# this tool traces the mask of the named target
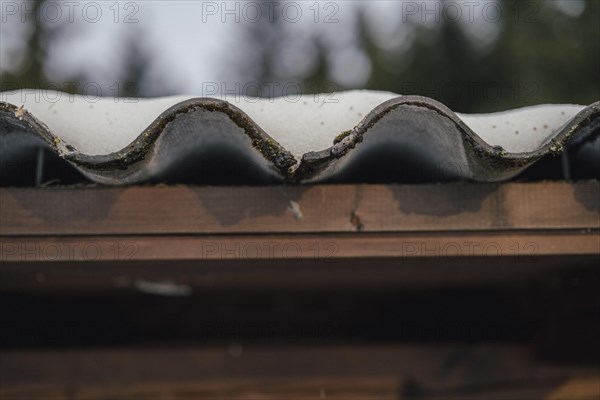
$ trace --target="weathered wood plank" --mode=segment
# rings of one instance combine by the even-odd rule
[[[270,380],[225,380],[179,383],[155,383],[151,382],[141,385],[115,384],[95,385],[87,385],[83,387],[72,388],[59,385],[44,387],[35,385],[29,388],[17,388],[0,391],[0,396],[4,400],[56,399],[91,400],[122,399],[153,400],[316,400],[397,400],[401,391],[399,380],[395,378],[376,378],[354,377],[355,378],[319,379],[309,379],[305,378]]]
[[[600,234],[598,230],[588,231],[515,232],[421,233],[377,234],[357,233],[353,234],[253,235],[199,236],[111,236],[7,237],[0,238],[0,262],[74,262],[162,260],[235,261],[286,260],[324,261],[348,258],[394,257],[400,259],[449,257],[456,258],[491,257],[502,256],[506,257],[521,256],[528,257],[560,255],[589,255],[600,254]]]
[[[46,387],[37,385],[27,388],[10,388],[0,391],[3,400],[59,399],[86,400],[125,399],[152,400],[343,400],[408,400],[416,398],[410,394],[410,389],[403,389],[399,379],[353,377],[355,378],[323,379],[247,380],[231,380],[188,383],[148,383],[140,386],[124,384],[120,385],[105,384],[92,385],[81,388],[66,387],[59,385]],[[465,388],[454,393],[451,389],[446,393],[442,391],[434,394],[419,394],[418,400],[488,400],[511,399],[570,400],[597,400],[600,395],[600,379],[594,377],[572,378],[562,384],[555,382],[508,382],[498,387],[486,388]]]
[[[3,377],[0,389],[1,399],[49,398],[98,399],[102,398],[181,399],[195,398],[202,399],[407,399],[416,397],[426,399],[490,399],[505,398],[590,399],[598,396],[598,369],[594,367],[552,367],[537,362],[528,347],[511,345],[445,346],[388,346],[322,347],[245,348],[238,347],[147,350],[120,350],[116,349],[68,351],[4,352],[0,361],[0,373]]]
[[[596,182],[569,183],[563,182],[540,183],[407,185],[335,185],[252,187],[188,187],[60,188],[34,189],[0,188],[0,235],[125,235],[148,234],[204,234],[366,232],[518,230],[535,229],[596,229],[600,227],[600,184]]]

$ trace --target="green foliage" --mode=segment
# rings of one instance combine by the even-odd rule
[[[420,32],[416,42],[408,52],[394,55],[381,51],[368,34],[364,34],[364,47],[373,62],[373,72],[367,88],[432,97],[444,103],[454,110],[465,112],[489,112],[542,103],[566,103],[589,104],[600,100],[600,2],[593,0],[587,1],[585,12],[577,18],[567,16],[539,1],[518,2],[514,0],[502,0],[502,7],[505,13],[501,21],[501,35],[488,51],[478,52],[468,40],[456,23],[445,21],[433,45],[427,36],[432,32]],[[394,65],[402,66],[405,58],[409,58],[408,67],[400,68],[401,72],[394,72]],[[517,14],[516,8],[526,3],[528,8]]]

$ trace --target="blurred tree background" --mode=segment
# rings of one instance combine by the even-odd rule
[[[298,82],[303,93],[362,88],[433,97],[459,112],[489,112],[541,103],[568,103],[589,104],[600,100],[600,0],[586,0],[583,13],[570,13],[541,0],[528,1],[498,0],[504,13],[495,39],[482,44],[461,26],[461,22],[442,17],[433,27],[413,23],[409,47],[390,44],[374,33],[373,20],[366,11],[369,5],[359,8],[353,28],[358,38],[358,49],[368,62],[368,77],[358,84],[337,79],[332,72],[331,49],[322,37],[315,35],[287,47],[294,35],[282,19],[266,20],[245,26],[244,45],[252,50],[233,54],[226,62],[234,79],[266,85],[270,82]],[[0,79],[4,88],[57,88],[45,74],[44,64],[47,57],[47,45],[61,28],[50,30],[39,21],[33,21],[33,32],[29,37],[25,59],[16,71],[3,70]],[[170,89],[148,90],[141,79],[147,67],[146,59],[137,41],[145,38],[133,35],[121,39],[126,43],[126,71],[120,74],[121,96],[171,95]],[[281,52],[292,49],[302,57],[307,45],[314,61],[302,71],[289,72],[290,68],[281,64]],[[81,89],[62,85],[60,89],[75,92]],[[349,62],[345,67],[351,71],[358,67]],[[84,76],[71,76],[72,81],[83,80]]]

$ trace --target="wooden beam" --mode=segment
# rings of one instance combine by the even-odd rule
[[[599,230],[570,230],[566,231],[484,232],[370,234],[366,233],[344,234],[258,235],[192,236],[60,236],[0,237],[0,262],[35,262],[39,263],[74,262],[147,261],[151,260],[242,261],[248,262],[297,260],[333,262],[338,259],[392,257],[402,260],[421,258],[441,258],[460,259],[478,257],[529,257],[571,255],[600,255]]]
[[[405,185],[335,185],[251,187],[199,187],[177,186],[170,187],[78,188],[0,188],[0,236],[67,235],[160,235],[183,234],[201,235],[230,234],[334,233],[431,232],[584,229],[598,229],[600,225],[600,184],[596,182],[567,183],[562,181],[541,183]]]
[[[133,285],[137,280],[174,281],[197,288],[206,280],[219,282],[220,287],[286,287],[303,284],[315,287],[324,281],[336,281],[340,285],[360,286],[466,284],[512,280],[579,268],[594,268],[600,253],[598,182],[574,183],[552,182],[548,183],[488,185],[463,184],[425,185],[325,185],[286,187],[161,187],[22,189],[0,189],[0,257],[1,289],[10,291],[111,290]]]
[[[232,344],[221,348],[76,350],[68,351],[19,351],[3,352],[0,362],[0,395],[2,399],[59,398],[86,399],[115,398],[164,399],[294,399],[406,399],[418,397],[424,399],[474,399],[527,398],[575,400],[597,398],[599,391],[598,368],[593,366],[576,368],[545,365],[537,360],[526,346],[507,345],[437,346],[365,346],[255,348]]]

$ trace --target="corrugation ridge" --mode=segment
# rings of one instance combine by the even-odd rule
[[[600,119],[600,101],[588,106],[567,122],[556,132],[551,140],[534,151],[518,153],[511,153],[498,146],[493,146],[486,142],[445,105],[427,97],[413,96],[400,96],[377,106],[354,128],[341,134],[332,146],[323,150],[304,154],[299,161],[288,151],[270,136],[242,110],[225,101],[207,98],[193,98],[177,104],[164,111],[130,144],[117,152],[105,155],[90,155],[81,153],[52,133],[46,125],[26,110],[22,110],[17,118],[30,128],[31,132],[45,141],[52,150],[84,173],[96,170],[126,169],[136,165],[144,169],[144,163],[150,163],[149,151],[163,135],[168,124],[178,118],[184,118],[187,113],[200,109],[224,114],[251,139],[253,148],[259,152],[265,160],[274,166],[285,181],[300,182],[314,179],[325,172],[335,162],[352,153],[352,149],[359,147],[372,128],[385,118],[396,118],[393,123],[402,124],[403,120],[394,116],[394,112],[405,107],[414,107],[435,112],[441,119],[451,123],[456,132],[448,132],[460,136],[469,160],[470,178],[474,180],[492,181],[510,178],[545,155],[562,153],[571,138],[581,139],[583,132],[596,136]],[[19,109],[13,104],[0,102],[0,110],[15,114]],[[124,183],[116,180],[103,183],[115,184]],[[126,183],[136,183],[144,181],[134,181]]]

